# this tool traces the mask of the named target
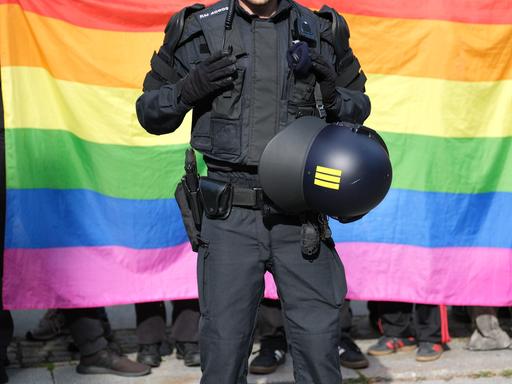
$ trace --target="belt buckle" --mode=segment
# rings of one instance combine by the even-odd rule
[[[321,104],[317,104],[316,108],[319,115],[318,117],[322,119],[324,119],[327,115],[327,113],[323,104],[323,103]]]
[[[257,208],[263,208],[264,198],[263,192],[262,188],[258,187],[254,187],[256,188],[252,188],[255,193],[255,203],[254,207]]]

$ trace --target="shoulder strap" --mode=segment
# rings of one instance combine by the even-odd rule
[[[332,35],[333,39],[332,44],[333,45],[336,57],[336,65],[338,66],[340,60],[344,57],[346,52],[350,49],[349,44],[350,32],[346,20],[334,9],[326,5],[324,5],[319,11],[315,12],[318,16],[323,18],[331,22]]]
[[[143,85],[143,90],[145,91],[158,89],[167,82],[175,83],[180,79],[173,67],[174,55],[176,48],[182,37],[186,19],[195,12],[205,8],[203,4],[195,4],[181,10],[173,15],[169,21],[165,29],[165,35],[164,42],[158,53],[154,51],[151,61],[151,70],[146,74]]]
[[[327,115],[323,102],[323,98],[320,87],[318,81],[315,85],[314,95],[315,97],[315,102],[318,114],[319,114],[319,118],[324,119],[328,116]]]
[[[185,8],[180,11],[172,16],[167,25],[165,29],[165,33],[164,44],[167,48],[171,55],[175,52],[176,48],[182,37],[183,31],[185,27],[185,20],[194,13],[200,11],[206,7],[202,4],[197,3],[193,5]],[[170,63],[172,64],[173,57],[170,57]]]
[[[333,46],[336,58],[336,70],[338,74],[336,81],[336,85],[344,88],[348,88],[354,90],[365,91],[366,76],[362,70],[359,62],[353,53],[349,43],[350,33],[348,25],[345,19],[333,8],[324,5],[316,14],[321,17],[331,22],[331,26],[332,36],[329,42]]]

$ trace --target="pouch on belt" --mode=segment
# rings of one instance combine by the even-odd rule
[[[206,216],[211,219],[225,219],[230,215],[233,199],[233,187],[231,183],[212,179],[207,177],[202,177],[199,182],[199,189]]]

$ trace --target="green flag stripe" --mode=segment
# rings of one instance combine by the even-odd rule
[[[498,191],[503,192],[512,192],[512,137],[500,138],[445,138],[415,135],[383,133],[382,135],[389,148],[394,173],[393,188],[439,192],[462,193],[477,193]]]
[[[110,196],[133,199],[158,199],[172,196],[177,182],[183,174],[183,162],[186,145],[139,147],[91,143],[80,139],[67,131],[28,129],[6,130],[7,168],[7,188],[18,189],[49,188],[54,189],[90,189]],[[512,163],[511,148],[512,138],[486,138],[460,139],[384,133],[383,137],[388,145],[393,165],[393,188],[454,193],[512,192]],[[199,161],[200,172],[205,173],[204,162]]]
[[[178,181],[184,173],[184,155],[188,144],[167,146],[135,147],[119,145],[99,144],[85,141],[68,132],[57,130],[18,129],[6,131],[7,175],[7,187],[23,189],[43,188],[58,189],[84,189],[93,190],[109,196],[133,199],[150,199],[167,198],[173,196]],[[198,161],[199,170],[205,172],[205,166],[202,161]]]

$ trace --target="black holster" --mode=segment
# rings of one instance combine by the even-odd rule
[[[175,193],[175,198],[181,213],[186,232],[194,252],[197,252],[201,243],[200,238],[202,211],[202,207],[198,192],[193,192],[188,189],[184,180],[182,180],[177,186]]]

